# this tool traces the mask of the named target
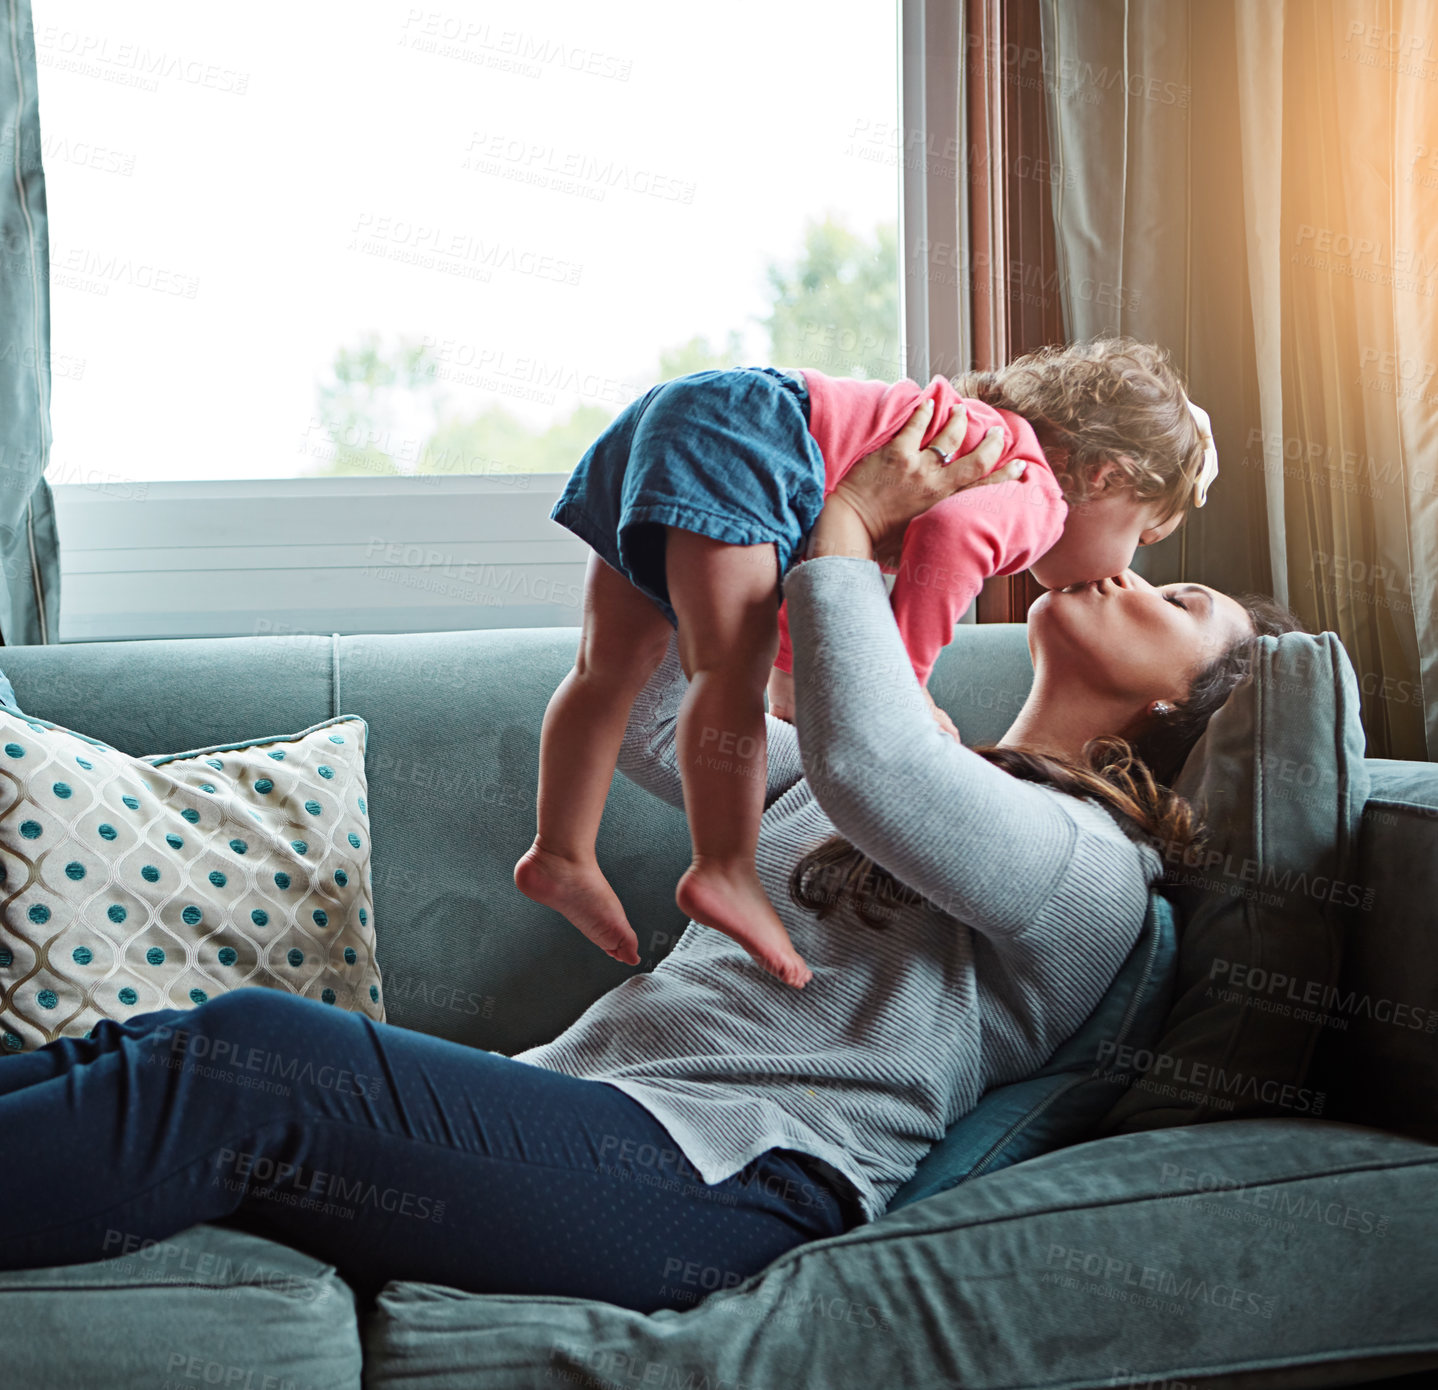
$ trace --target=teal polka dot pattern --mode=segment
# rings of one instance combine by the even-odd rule
[[[92,1037],[103,1018],[124,1019],[138,1010],[193,1007],[235,988],[258,985],[299,993],[382,1021],[385,1016],[374,942],[364,771],[367,724],[345,715],[294,734],[179,754],[135,758],[79,733],[0,708],[0,883],[8,884],[0,939],[0,1048],[21,1053],[62,1037]]]

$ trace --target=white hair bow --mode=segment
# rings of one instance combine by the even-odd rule
[[[1207,490],[1218,474],[1218,459],[1209,414],[1185,397],[1187,404],[1199,431],[1204,448],[1204,457],[1201,472],[1195,484],[1193,505],[1198,509],[1205,505]]]

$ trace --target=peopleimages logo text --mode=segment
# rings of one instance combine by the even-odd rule
[[[1314,1091],[1270,1078],[1263,1078],[1201,1062],[1192,1062],[1169,1053],[1135,1048],[1106,1040],[1099,1044],[1097,1059],[1100,1065],[1111,1064],[1114,1070],[1139,1073],[1149,1078],[1164,1079],[1212,1094],[1233,1095],[1291,1109],[1320,1113],[1326,1093]]]

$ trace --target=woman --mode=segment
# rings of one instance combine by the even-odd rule
[[[1149,840],[1188,838],[1187,810],[1122,757],[1104,775],[1086,768],[1083,747],[1096,736],[1131,733],[1166,776],[1243,671],[1254,634],[1273,621],[1199,585],[1154,587],[1130,575],[1045,596],[1031,614],[1035,687],[999,749],[980,757],[934,723],[894,623],[876,554],[895,553],[905,524],[940,498],[980,480],[994,461],[994,443],[944,467],[949,434],[924,451],[918,415],[892,443],[857,466],[825,503],[805,561],[784,580],[796,655],[796,727],[767,718],[768,750],[733,750],[736,774],[766,778],[759,874],[816,977],[800,992],[768,976],[731,938],[692,923],[664,962],[607,993],[556,1041],[508,1059],[259,987],[224,994],[193,1010],[158,1010],[0,1063],[0,1269],[101,1260],[204,1221],[233,1223],[331,1261],[365,1300],[390,1279],[424,1280],[470,1291],[591,1297],[638,1309],[681,1308],[757,1272],[790,1247],[875,1218],[932,1143],[991,1086],[1035,1071],[1092,1011],[1135,941],[1161,860]],[[619,764],[632,779],[680,805],[675,722],[684,682],[674,638],[633,708]]]

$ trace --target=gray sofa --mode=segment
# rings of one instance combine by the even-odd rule
[[[540,1385],[740,1387],[1212,1385],[1422,1384],[1438,1363],[1438,1034],[1405,1022],[1412,1010],[1438,1012],[1438,765],[1368,761],[1373,787],[1363,818],[1359,871],[1380,902],[1345,943],[1342,985],[1358,997],[1404,1004],[1403,1026],[1383,1004],[1359,1011],[1317,1051],[1310,1080],[1328,1096],[1323,1116],[1233,1120],[1101,1137],[978,1178],[839,1237],[790,1252],[761,1276],[680,1312],[642,1316],[584,1300],[477,1297],[427,1285],[393,1285],[365,1308],[333,1271],[292,1248],[212,1225],[90,1265],[0,1273],[0,1381],[6,1386],[117,1389],[221,1385],[249,1390]],[[1,660],[24,710],[141,756],[294,731],[344,712],[367,719],[375,917],[389,1022],[505,1054],[554,1037],[595,998],[631,973],[512,888],[511,865],[532,839],[539,726],[547,700],[574,657],[573,628],[340,637],[275,637],[96,643],[6,649]],[[672,892],[689,854],[683,815],[618,776],[605,816],[598,853],[639,932],[643,970],[663,956],[685,926]],[[960,627],[930,686],[970,744],[997,737],[1022,701],[1031,675],[1020,626]]]

